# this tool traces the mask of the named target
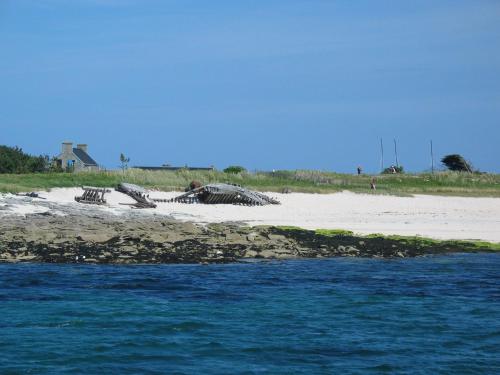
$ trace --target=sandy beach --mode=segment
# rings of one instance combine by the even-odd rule
[[[288,194],[266,193],[282,202],[280,206],[249,207],[241,206],[168,203],[159,203],[157,209],[137,210],[120,203],[134,203],[129,197],[115,191],[106,194],[107,206],[82,205],[74,201],[74,197],[83,193],[80,188],[57,188],[47,192],[38,192],[44,200],[4,194],[0,196],[0,215],[21,215],[50,212],[54,215],[64,215],[68,208],[78,208],[102,211],[123,216],[132,210],[145,215],[163,215],[178,220],[204,224],[224,222],[236,222],[252,226],[263,225],[295,226],[307,229],[347,229],[359,234],[379,233],[411,236],[416,235],[438,239],[469,239],[500,242],[500,198],[477,198],[418,195],[408,197],[362,194],[347,192],[332,194],[308,194],[296,193]],[[151,192],[150,197],[166,199],[177,196],[180,192]]]

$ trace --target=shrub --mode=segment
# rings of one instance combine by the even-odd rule
[[[404,169],[403,166],[392,166],[383,170],[382,174],[402,174],[404,173]]]
[[[230,166],[223,170],[225,172],[223,173],[234,174],[239,174],[247,171],[246,170],[244,167],[240,166]]]

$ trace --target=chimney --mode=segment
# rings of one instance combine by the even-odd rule
[[[63,142],[62,145],[62,153],[65,154],[71,154],[73,152],[72,149],[72,142]]]
[[[86,153],[87,153],[88,145],[86,144],[77,144],[77,149],[79,149],[85,152]]]

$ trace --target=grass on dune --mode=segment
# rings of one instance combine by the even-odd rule
[[[182,190],[193,180],[199,181],[203,184],[219,182],[237,184],[260,191],[280,192],[284,189],[289,189],[294,192],[329,193],[345,190],[363,193],[374,193],[369,189],[372,176],[366,175],[361,176],[328,172],[302,170],[229,174],[218,171],[191,171],[187,170],[171,171],[146,171],[134,169],[124,171],[112,171],[69,173],[9,174],[0,174],[0,192],[21,192],[37,190],[46,190],[56,187],[73,187],[85,185],[100,187],[111,187],[125,181],[149,188],[167,191],[172,190]],[[442,172],[434,174],[375,175],[377,189],[375,193],[400,195],[417,194],[433,194],[465,196],[489,196],[500,197],[500,174],[474,174],[451,172]]]

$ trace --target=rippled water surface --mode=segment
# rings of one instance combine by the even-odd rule
[[[202,266],[194,265],[95,266],[30,264],[11,265],[0,264],[0,373],[251,373],[429,373],[500,373],[500,254],[461,254],[403,260],[333,259]]]

